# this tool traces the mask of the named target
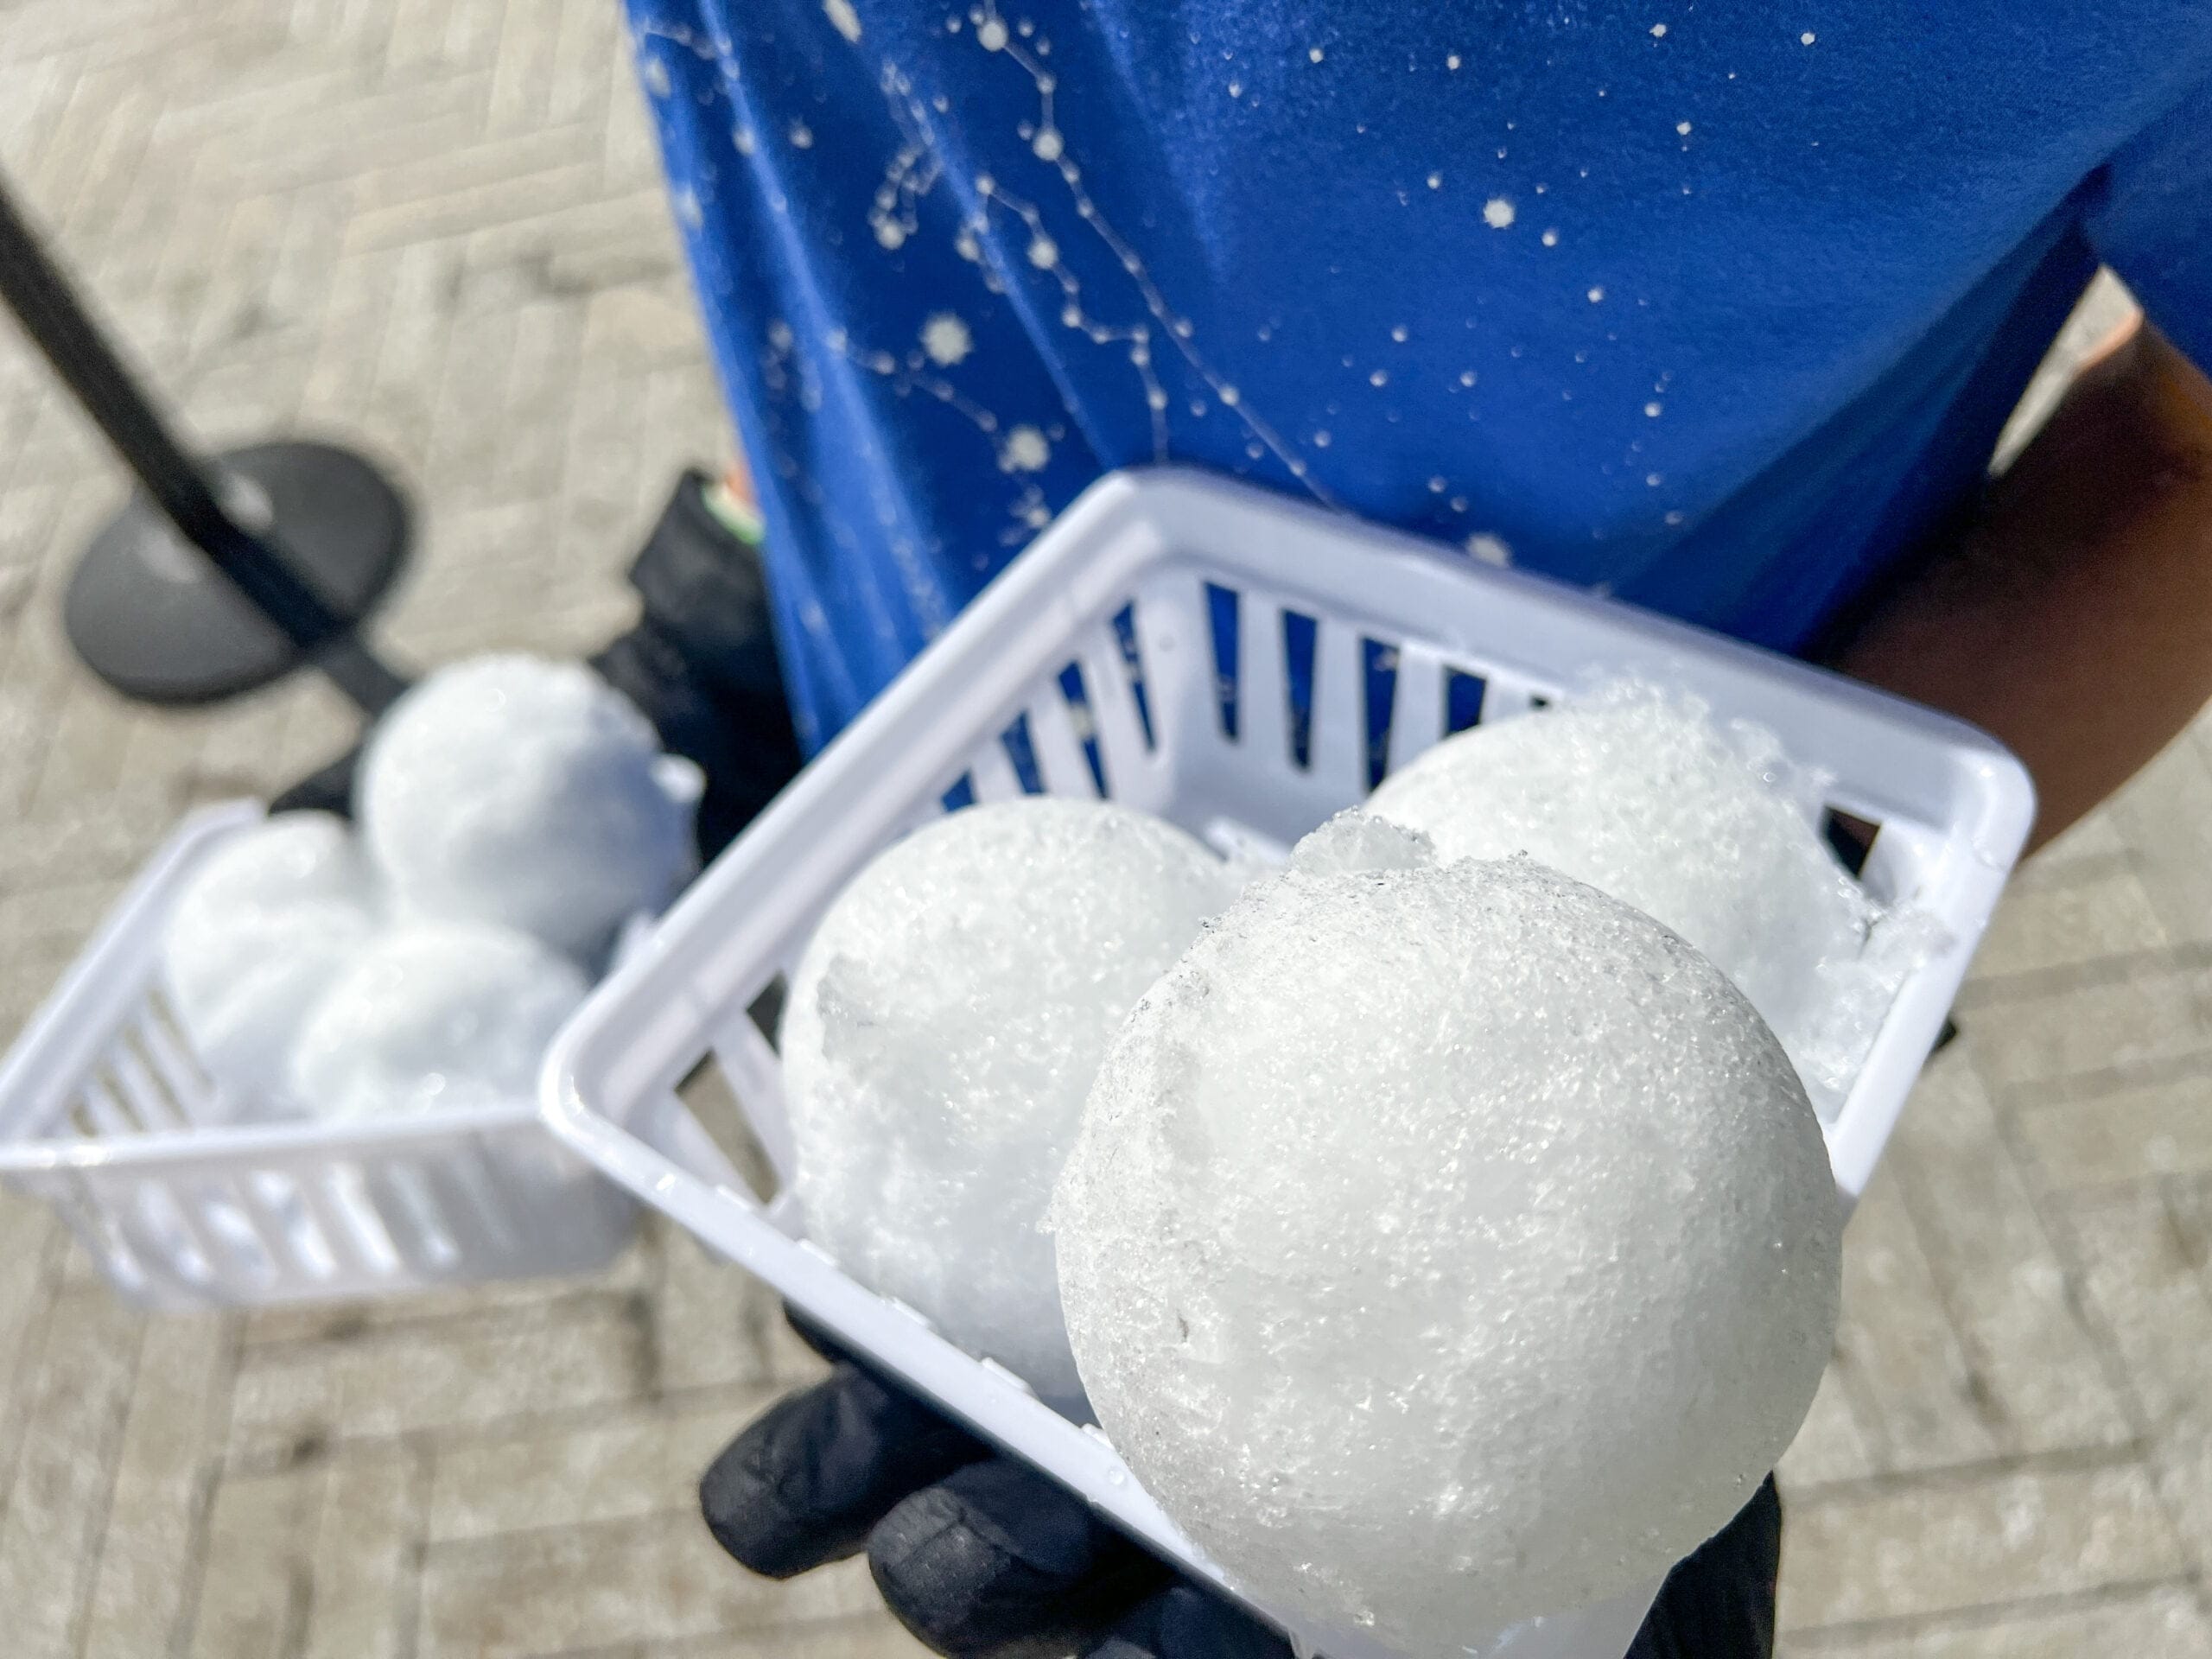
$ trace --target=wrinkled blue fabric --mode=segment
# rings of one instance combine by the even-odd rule
[[[2212,9],[2197,1],[1687,0],[1201,4],[1193,0],[1036,0],[1008,9],[898,0],[630,0],[638,57],[717,363],[763,493],[779,636],[796,716],[810,747],[835,733],[1057,512],[1106,468],[1169,458],[1236,474],[1784,649],[1802,648],[1969,499],[2018,392],[2097,262],[2112,263],[2183,348],[2212,361]]]

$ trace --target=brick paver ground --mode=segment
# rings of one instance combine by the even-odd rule
[[[726,438],[609,0],[32,0],[0,6],[0,161],[201,435],[223,442],[295,429],[341,435],[388,459],[420,503],[420,554],[380,637],[418,664],[490,646],[585,647],[627,616],[619,572],[679,463],[716,459]],[[811,1365],[745,1280],[654,1230],[594,1280],[328,1313],[143,1319],[117,1303],[42,1210],[0,1195],[0,1644],[15,1659],[852,1659],[909,1650],[852,1567],[779,1587],[720,1561],[691,1516],[690,1484],[709,1449]],[[2025,874],[1960,1008],[1967,1038],[1933,1068],[1849,1236],[1847,1320],[1828,1382],[1784,1471],[1791,1508],[1783,1609],[1789,1651],[1840,1656],[2212,1656],[2204,1594],[2212,1554],[2212,732],[2195,732]],[[346,709],[307,681],[205,715],[162,715],[122,705],[74,668],[55,625],[72,554],[118,495],[115,468],[23,351],[0,339],[0,1030],[29,1011],[128,873],[187,803],[276,786],[342,747]]]

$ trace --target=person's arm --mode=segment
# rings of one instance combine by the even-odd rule
[[[2031,848],[2043,844],[2084,816],[2161,750],[2212,698],[2212,382],[2148,324],[2129,331],[2083,372],[2047,425],[1992,489],[1981,513],[1958,544],[1896,592],[1840,654],[1835,665],[1854,677],[1970,720],[2010,746],[2029,766],[2041,801]]]

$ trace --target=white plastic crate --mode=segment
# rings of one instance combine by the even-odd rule
[[[1109,476],[1084,494],[711,868],[556,1039],[541,1084],[548,1120],[593,1162],[951,1414],[1058,1478],[1162,1555],[1236,1592],[1137,1485],[1101,1434],[1058,1416],[991,1358],[962,1352],[912,1310],[870,1294],[809,1241],[791,1198],[757,1198],[696,1122],[659,1103],[702,1060],[719,1064],[785,1187],[793,1166],[773,1050],[747,1010],[793,967],[822,910],[876,851],[949,806],[1028,791],[1111,798],[1167,817],[1224,848],[1281,848],[1367,794],[1378,779],[1463,725],[1510,717],[1601,672],[1642,671],[1695,689],[1723,715],[1750,715],[1779,734],[1792,757],[1833,773],[1832,807],[1881,825],[1863,877],[1879,898],[1907,898],[1940,919],[1953,940],[1904,987],[1827,1137],[1840,1191],[1859,1192],[1929,1048],[2031,820],[2032,791],[2017,760],[1969,727],[1799,664],[1543,581],[1481,565],[1446,550],[1201,475],[1161,468]],[[1470,1651],[1530,1659],[1616,1659],[1631,1638],[1656,1587],[1502,1631],[1468,1631]],[[1383,1655],[1370,1637],[1275,1620],[1305,1644],[1344,1659]]]
[[[0,1071],[0,1174],[18,1189],[51,1202],[123,1294],[146,1306],[251,1306],[393,1293],[596,1268],[611,1259],[635,1230],[635,1203],[549,1133],[530,1098],[468,1111],[352,1123],[227,1124],[161,992],[156,969],[165,912],[190,871],[221,842],[263,817],[258,804],[239,803],[194,812],[156,854],[11,1050]]]

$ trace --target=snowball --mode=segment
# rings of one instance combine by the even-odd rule
[[[930,824],[885,852],[845,890],[823,919],[795,976],[782,1030],[783,1070],[799,1164],[797,1186],[810,1235],[860,1281],[928,1314],[957,1344],[1005,1364],[1056,1404],[1077,1401],[1080,1390],[1061,1323],[1052,1245],[1039,1224],[1074,1135],[1091,1077],[1122,1017],[1236,889],[1224,866],[1197,842],[1168,825],[1113,804],[1036,798],[970,808]]]
[[[1774,737],[1744,725],[1717,730],[1701,702],[1627,683],[1542,713],[1465,731],[1432,749],[1384,781],[1367,803],[1369,811],[1431,836],[1443,858],[1500,859],[1519,852],[1616,897],[1676,931],[1730,976],[1773,1028],[1824,1113],[1839,1105],[1904,975],[1924,953],[1925,936],[1908,931],[1901,947],[1868,953],[1869,931],[1883,914],[1834,859],[1815,829],[1820,780],[1789,766]]]
[[[222,1088],[219,1116],[280,1115],[286,1055],[308,1008],[362,951],[375,927],[373,884],[346,823],[329,813],[297,812],[276,815],[226,837],[188,877],[166,920],[162,944],[162,978],[181,1027],[209,1076]]]
[[[1069,1336],[1098,1421],[1151,1496],[1251,1594],[1322,1626],[1359,1630],[1408,1656],[1457,1656],[1487,1630],[1648,1585],[1735,1514],[1791,1439],[1817,1387],[1837,1319],[1840,1212],[1817,1121],[1773,1035],[1721,973],[1647,916],[1524,859],[1413,868],[1347,868],[1342,849],[1254,886],[1135,1007],[1100,1071],[1052,1213]]]
[[[587,990],[575,965],[525,934],[476,923],[399,924],[381,935],[314,1010],[290,1058],[290,1079],[296,1097],[321,1115],[335,1118],[499,1104],[532,1097],[544,1048]]]
[[[435,672],[397,702],[373,732],[362,760],[357,801],[365,844],[403,907],[422,916],[476,919],[519,929],[581,959],[598,951],[631,913],[659,909],[690,868],[696,772],[659,757],[654,729],[632,705],[586,667],[518,656],[489,656]]]

